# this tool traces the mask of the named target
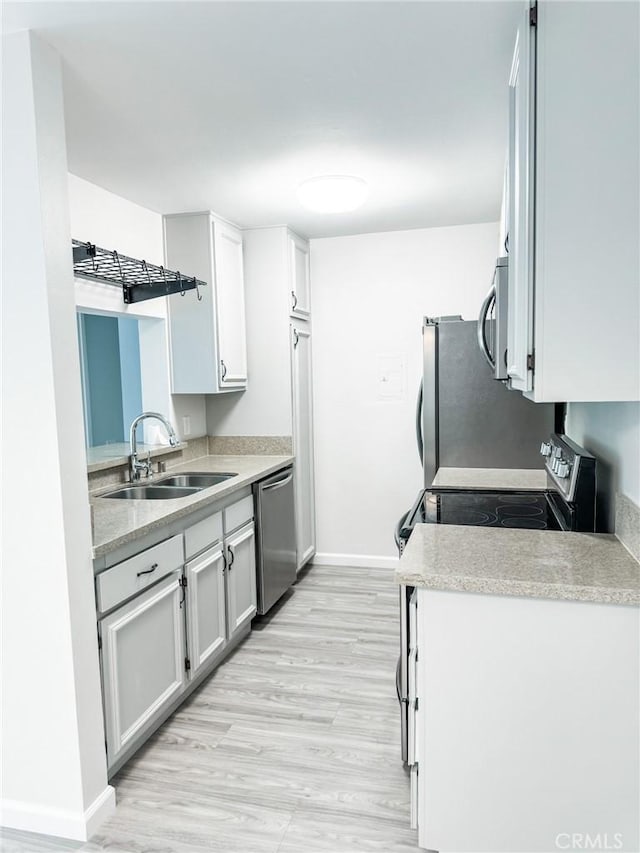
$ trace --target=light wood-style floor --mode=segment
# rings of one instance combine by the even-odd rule
[[[417,834],[409,829],[409,785],[399,757],[399,717],[395,689],[395,667],[398,651],[398,594],[389,570],[312,567],[303,573],[294,589],[268,618],[256,622],[249,638],[180,709],[115,778],[118,806],[115,814],[88,844],[75,844],[9,831],[2,833],[2,850],[8,853],[45,853],[59,851],[150,853],[347,853],[351,851],[417,851]]]

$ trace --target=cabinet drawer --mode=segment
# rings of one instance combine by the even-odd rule
[[[223,527],[222,512],[219,511],[193,525],[185,530],[185,550],[186,558],[189,559],[222,539],[223,535]]]
[[[224,509],[224,532],[228,534],[250,521],[254,519],[254,507],[253,496],[250,495],[232,504]]]
[[[123,601],[149,586],[167,574],[182,566],[184,562],[182,535],[177,535],[120,563],[100,574],[96,578],[96,597],[98,611],[103,614]]]

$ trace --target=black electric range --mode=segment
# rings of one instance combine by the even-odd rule
[[[545,469],[547,473],[547,489],[536,491],[489,489],[432,488],[420,492],[412,508],[403,516],[396,529],[396,539],[400,552],[408,540],[415,524],[430,523],[536,530],[553,530],[594,531],[595,527],[596,460],[592,455],[563,435],[553,434],[548,441],[542,444],[541,453],[545,458]]]
[[[596,461],[593,456],[565,436],[553,433],[542,445],[540,451],[545,460],[547,488],[539,491],[432,488],[420,492],[413,506],[399,521],[395,533],[397,548],[402,552],[416,524],[444,524],[515,529],[589,532],[595,529]],[[400,652],[396,674],[396,686],[401,712],[401,745],[403,763],[408,761],[408,657],[411,646],[410,627],[410,604],[413,588],[403,585],[400,589]]]
[[[422,492],[406,518],[400,532],[401,539],[407,539],[416,523],[428,523],[547,530],[562,530],[561,522],[554,511],[547,491],[533,492],[519,492],[496,490],[465,490],[433,489]]]

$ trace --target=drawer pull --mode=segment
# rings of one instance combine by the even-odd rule
[[[139,577],[143,575],[149,574],[155,571],[158,567],[158,563],[153,563],[150,569],[139,572],[138,572],[136,576]]]

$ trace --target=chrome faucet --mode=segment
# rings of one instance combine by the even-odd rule
[[[153,412],[144,412],[133,420],[130,429],[130,477],[132,482],[140,480],[141,472],[144,469],[147,478],[151,476],[151,460],[149,451],[146,461],[142,462],[138,462],[136,431],[138,424],[145,419],[152,418],[159,420],[164,426],[169,437],[169,442],[172,447],[178,446],[180,442],[171,423],[161,414]]]

